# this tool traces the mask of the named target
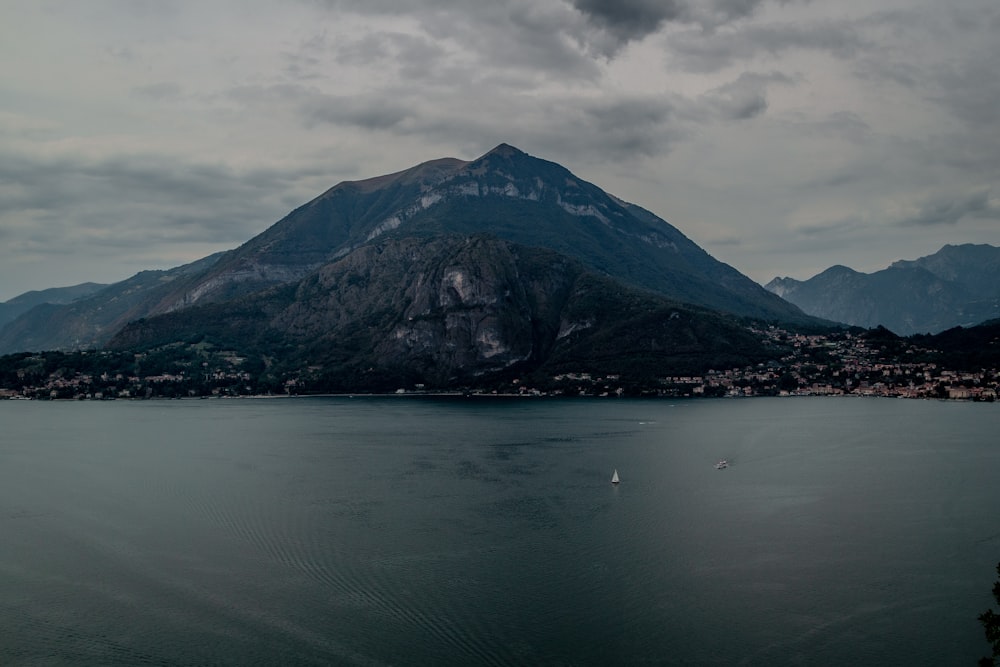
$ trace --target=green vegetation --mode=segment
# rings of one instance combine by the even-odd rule
[[[1000,364],[1000,320],[992,320],[975,327],[956,327],[933,336],[923,335],[914,336],[910,339],[916,345],[930,348],[935,351],[929,358],[951,368],[997,368]]]
[[[39,399],[56,399],[175,398],[220,395],[244,395],[274,393],[285,389],[267,373],[268,364],[266,358],[241,356],[231,350],[222,350],[203,343],[175,343],[140,353],[128,351],[94,351],[27,353],[0,357],[0,392],[9,397],[13,395]]]
[[[992,657],[982,657],[979,662],[980,667],[990,667],[997,664],[997,658],[1000,658],[1000,615],[991,608],[979,615],[978,620],[982,623],[987,641],[992,645]],[[1000,604],[1000,562],[997,566],[998,579],[994,584],[992,590],[993,596],[999,606]]]

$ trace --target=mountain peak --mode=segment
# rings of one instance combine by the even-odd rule
[[[486,157],[494,155],[501,157],[508,158],[516,156],[526,155],[525,153],[517,148],[506,143],[501,143],[483,156]]]
[[[847,266],[838,264],[830,267],[817,275],[826,277],[841,276],[849,276],[858,275],[859,272]]]

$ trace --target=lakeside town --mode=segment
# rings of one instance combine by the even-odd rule
[[[818,396],[848,395],[928,399],[995,401],[1000,390],[1000,369],[957,370],[941,367],[938,363],[920,360],[927,352],[911,345],[905,345],[904,349],[889,350],[870,336],[849,332],[821,335],[794,334],[775,327],[760,331],[774,341],[788,343],[793,350],[777,364],[765,364],[739,369],[713,370],[700,377],[665,378],[664,394],[683,396]]]
[[[1000,386],[1000,368],[947,368],[934,359],[933,353],[883,330],[839,331],[817,334],[801,334],[770,326],[753,329],[783,354],[767,362],[740,368],[713,369],[699,375],[676,375],[635,380],[616,374],[599,375],[585,372],[566,372],[549,377],[509,378],[490,385],[443,392],[417,384],[397,388],[392,394],[446,394],[528,396],[629,396],[694,397],[817,396],[846,395],[995,402]],[[181,365],[174,356],[171,363],[156,360],[154,354],[93,351],[55,354],[21,355],[0,370],[0,399],[85,400],[301,395],[321,393],[311,381],[315,367],[284,377],[267,376],[254,362],[231,352],[204,351]]]

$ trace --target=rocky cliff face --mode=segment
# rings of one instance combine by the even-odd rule
[[[362,334],[357,347],[367,349],[383,366],[410,366],[425,374],[467,372],[475,374],[500,370],[529,359],[533,351],[531,287],[520,282],[517,261],[506,244],[483,238],[470,238],[460,242],[448,240],[421,241],[411,240],[366,246],[335,263],[324,267],[299,285],[294,303],[271,323],[293,339],[321,347],[338,348],[351,333]]]

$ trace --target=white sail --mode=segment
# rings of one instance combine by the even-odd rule
[[[619,475],[617,469],[614,469],[614,471],[611,479],[611,483],[614,484],[618,484],[620,480],[619,479]]]

